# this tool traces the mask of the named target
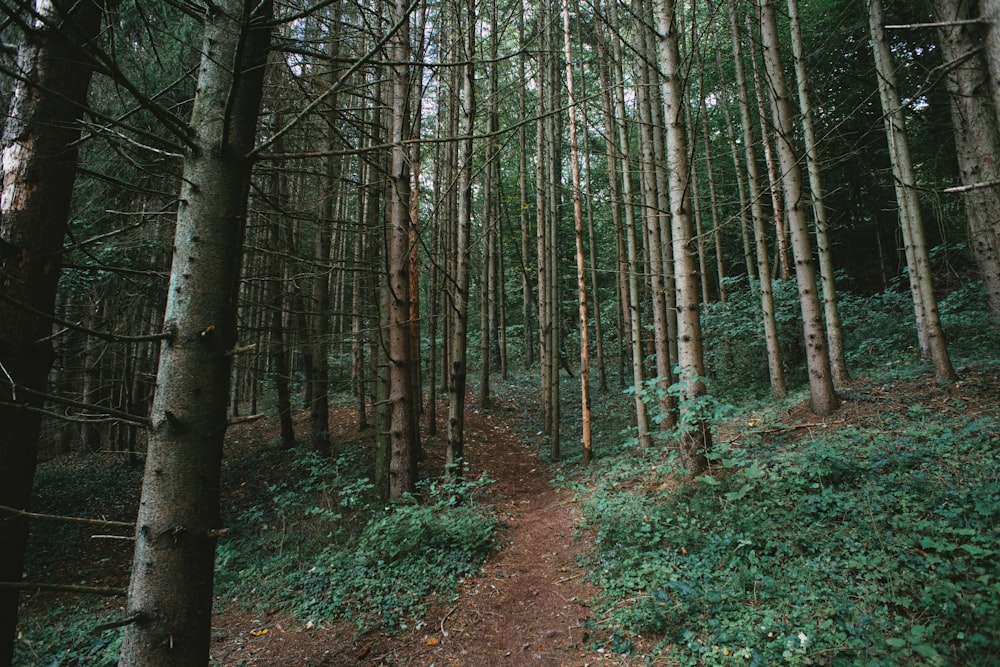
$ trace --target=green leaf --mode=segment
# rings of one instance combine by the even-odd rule
[[[902,648],[906,646],[906,642],[904,639],[896,637],[885,639],[885,643],[890,646],[894,648]]]

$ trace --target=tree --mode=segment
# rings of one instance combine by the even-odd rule
[[[580,360],[581,401],[583,464],[590,464],[592,453],[590,387],[590,364],[586,265],[583,239],[584,238],[579,149],[577,136],[576,99],[574,79],[569,7],[568,0],[563,0],[562,11],[565,61],[568,96],[572,191],[576,252],[578,299],[581,345]]]
[[[771,267],[767,244],[766,227],[761,199],[763,197],[754,142],[749,90],[744,66],[741,40],[735,6],[730,5],[730,28],[742,133],[742,138],[751,202],[751,211],[758,283],[770,381],[771,393],[774,398],[783,398],[787,392],[778,337],[771,277]]]
[[[680,456],[685,468],[693,478],[707,469],[707,453],[711,445],[710,425],[705,415],[698,412],[698,402],[708,393],[703,381],[705,371],[700,322],[699,289],[689,197],[689,181],[691,174],[688,164],[687,134],[684,123],[682,65],[679,52],[675,0],[664,0],[657,7],[659,34],[659,57],[667,134],[668,164],[674,269],[677,290],[678,360],[682,387]]]
[[[938,29],[939,41],[948,68],[945,81],[949,97],[961,186],[960,190],[968,224],[968,236],[984,282],[988,308],[996,322],[1000,322],[1000,169],[995,162],[1000,154],[1000,133],[989,93],[989,75],[985,60],[980,51],[980,27],[973,23],[975,4],[972,0],[935,0],[935,7],[941,25]]]
[[[190,123],[190,148],[185,156],[164,325],[169,337],[161,349],[157,386],[152,408],[146,465],[135,536],[135,547],[127,610],[132,622],[125,630],[120,663],[124,667],[204,663],[208,657],[216,540],[221,536],[219,511],[220,473],[233,354],[237,354],[236,301],[253,147],[272,26],[272,6],[268,0],[221,0],[208,8],[203,17],[202,60]]]
[[[828,347],[834,383],[843,387],[850,379],[845,358],[844,345],[837,300],[833,261],[829,235],[827,215],[818,154],[818,142],[815,133],[799,16],[798,0],[788,0],[789,21],[801,119],[802,133],[805,146],[805,154],[817,244],[817,256],[819,264]]]
[[[0,145],[2,188],[0,192],[0,425],[0,505],[22,510],[29,508],[36,466],[43,394],[54,357],[50,336],[65,235],[77,165],[78,139],[94,62],[87,49],[97,37],[106,3],[100,0],[40,0],[27,15],[5,5],[6,23],[21,26],[25,38],[18,50],[14,89]],[[28,528],[25,518],[9,517],[0,522],[0,582],[21,582]],[[0,588],[0,665],[11,663],[18,612],[17,589]]]
[[[918,338],[923,359],[932,363],[939,381],[950,381],[955,377],[948,353],[940,320],[930,267],[929,257],[903,109],[900,101],[890,48],[885,34],[884,17],[881,0],[867,0],[870,33],[884,123],[892,168],[894,184],[916,318]]]
[[[456,2],[456,19],[463,28],[457,32],[463,36],[460,46],[463,62],[459,69],[460,85],[458,98],[459,120],[458,157],[457,225],[455,243],[455,271],[451,288],[452,328],[450,332],[449,399],[446,464],[447,474],[454,478],[461,478],[464,453],[464,428],[467,378],[467,338],[469,307],[470,263],[470,239],[472,223],[473,147],[474,120],[476,109],[475,78],[476,17],[475,4],[470,2],[464,8]]]
[[[769,0],[759,0],[760,22],[766,72],[772,105],[778,155],[781,171],[781,180],[788,216],[803,325],[809,378],[811,407],[818,416],[830,415],[840,404],[833,385],[823,320],[817,292],[817,286],[802,191],[801,174],[792,141],[793,135],[792,118],[781,58],[774,7]]]

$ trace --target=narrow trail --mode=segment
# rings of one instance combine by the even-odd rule
[[[346,627],[301,627],[301,622],[280,613],[254,618],[231,611],[214,623],[221,638],[214,655],[222,665],[333,665],[347,667],[405,666],[410,667],[574,667],[633,664],[632,659],[593,648],[588,624],[595,588],[586,581],[586,571],[577,564],[577,556],[591,546],[588,535],[577,536],[581,509],[571,493],[549,484],[553,471],[515,429],[512,408],[497,408],[482,414],[472,409],[466,419],[466,451],[470,479],[484,473],[494,482],[487,487],[485,501],[494,505],[504,523],[500,549],[492,555],[479,574],[466,580],[451,600],[431,607],[422,619],[409,622],[407,630],[357,636]],[[444,462],[444,438],[440,436],[424,444],[431,468]],[[275,630],[266,634],[247,633],[247,628],[265,626]]]
[[[585,580],[585,572],[577,563],[577,554],[588,546],[586,541],[575,537],[579,509],[570,494],[551,487],[548,472],[529,445],[501,422],[478,415],[471,416],[468,454],[473,475],[483,471],[495,481],[493,495],[507,524],[506,544],[490,559],[479,576],[465,582],[458,597],[423,641],[427,649],[414,664],[459,665],[473,667],[484,665],[528,665],[551,666],[595,664],[605,656],[586,647],[590,601],[596,591]]]

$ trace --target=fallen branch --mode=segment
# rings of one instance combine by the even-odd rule
[[[36,513],[0,505],[0,512],[12,515],[38,520],[46,520],[57,521],[90,525],[118,527],[134,529],[135,524],[131,522],[127,522],[66,516],[48,514]]]
[[[124,597],[128,591],[124,588],[100,587],[82,585],[62,584],[53,584],[22,582],[0,582],[0,589],[55,592],[66,592],[101,595],[115,597]]]
[[[838,421],[826,422],[814,422],[790,425],[755,431],[758,434],[769,434],[802,429],[807,428],[825,428],[832,425],[845,423],[845,420],[836,420]]]
[[[259,413],[240,417],[233,417],[228,420],[228,425],[233,425],[250,422],[256,421],[265,417],[266,415],[263,413]]]

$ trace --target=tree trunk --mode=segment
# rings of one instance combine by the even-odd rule
[[[793,133],[791,112],[780,54],[775,14],[771,0],[759,0],[765,67],[772,104],[776,146],[781,172],[781,180],[788,216],[804,332],[812,409],[818,416],[826,416],[833,413],[840,404],[834,389],[822,313],[820,306],[801,185],[801,174],[792,142]]]
[[[867,0],[870,31],[886,134],[893,171],[894,181],[914,303],[923,359],[933,364],[937,379],[942,382],[954,380],[954,373],[941,326],[931,273],[929,259],[906,128],[903,108],[900,104],[892,58],[884,28],[884,19],[881,0]]]
[[[670,198],[674,270],[677,292],[678,330],[678,361],[683,394],[680,404],[681,419],[680,450],[681,462],[693,478],[707,469],[707,454],[711,444],[710,424],[697,410],[697,403],[707,392],[702,379],[705,374],[700,319],[698,277],[688,191],[691,174],[688,163],[687,132],[684,126],[682,64],[679,52],[675,0],[663,0],[657,7],[660,42],[658,48],[667,136]]]
[[[451,332],[451,356],[449,372],[449,402],[446,459],[446,474],[453,479],[462,478],[464,456],[464,429],[467,375],[467,335],[469,304],[470,264],[470,238],[472,223],[473,141],[476,102],[475,91],[475,37],[476,16],[474,3],[469,3],[464,7],[465,17],[455,16],[464,29],[458,32],[464,36],[461,51],[464,63],[460,68],[461,86],[459,93],[460,122],[458,148],[457,233],[455,251],[456,267],[452,289],[453,322]]]
[[[408,27],[407,2],[395,0],[390,8],[393,23],[401,26],[390,40],[392,88],[391,106],[389,188],[389,221],[386,241],[388,274],[386,283],[387,295],[389,386],[388,394],[390,459],[389,468],[389,496],[394,499],[414,491],[416,482],[416,434],[413,429],[416,397],[412,395],[414,386],[410,320],[410,207],[411,199],[410,186],[411,172],[406,144],[410,125],[410,32]]]
[[[741,42],[735,7],[730,5],[730,28],[740,111],[747,176],[751,202],[751,214],[754,232],[756,263],[756,273],[758,277],[762,316],[772,396],[777,399],[786,396],[786,387],[777,332],[771,277],[771,269],[762,201],[764,194],[761,187],[754,142],[750,98],[743,59]]]
[[[626,124],[625,96],[620,37],[616,34],[610,37],[612,47],[614,83],[612,111],[617,129],[618,155],[621,162],[622,186],[622,198],[625,226],[624,230],[627,260],[628,296],[627,306],[631,332],[633,390],[638,438],[641,446],[645,447],[651,444],[650,427],[647,407],[643,398],[646,376],[643,361],[641,314],[638,277],[640,270],[639,253],[636,242],[636,229],[634,200],[632,186],[629,133]],[[613,3],[610,8],[612,28],[617,28],[616,14],[617,8]]]
[[[169,340],[162,346],[139,512],[127,614],[137,619],[125,629],[120,666],[203,665],[209,656],[215,548],[221,526],[219,512],[220,476],[232,353],[236,343],[236,305],[251,163],[247,156],[253,145],[271,30],[271,4],[266,0],[219,0],[216,11],[205,14],[202,59],[191,122],[192,149],[185,158],[165,319]]]
[[[582,459],[585,465],[590,463],[592,456],[590,384],[590,356],[589,347],[586,260],[585,262],[583,219],[579,150],[577,137],[576,100],[575,94],[569,10],[569,0],[563,0],[562,11],[567,92],[568,98],[572,193],[575,236],[580,336],[580,357],[581,363],[579,371],[581,386]]]
[[[33,29],[18,50],[17,70],[22,78],[17,79],[0,145],[0,168],[3,177],[0,198],[0,295],[0,402],[0,425],[0,505],[28,510],[36,466],[41,417],[37,412],[17,408],[13,403],[41,407],[41,401],[18,391],[19,387],[43,392],[55,356],[48,338],[53,329],[47,317],[20,309],[20,303],[44,314],[53,312],[71,196],[76,173],[78,124],[83,112],[93,67],[83,45],[98,35],[104,1],[54,0],[36,2],[38,14],[33,20]],[[0,581],[17,582],[21,581],[28,528],[26,519],[6,517],[0,524]],[[19,597],[16,590],[4,589],[0,591],[0,666],[11,663],[17,622]]]
[[[838,307],[833,263],[828,231],[828,227],[818,152],[818,144],[813,125],[813,114],[809,91],[797,0],[787,0],[802,128],[815,228],[829,355],[834,384],[843,387],[851,380],[846,363],[842,330]]]
[[[1000,134],[988,91],[989,77],[985,60],[978,51],[981,40],[978,27],[965,22],[975,18],[975,3],[971,0],[935,0],[938,20],[947,25],[937,29],[944,62],[956,64],[948,70],[945,81],[949,95],[960,178],[966,189],[961,195],[967,218],[970,242],[984,282],[987,306],[995,322],[1000,324],[1000,198],[1000,172],[995,161],[1000,154]]]

